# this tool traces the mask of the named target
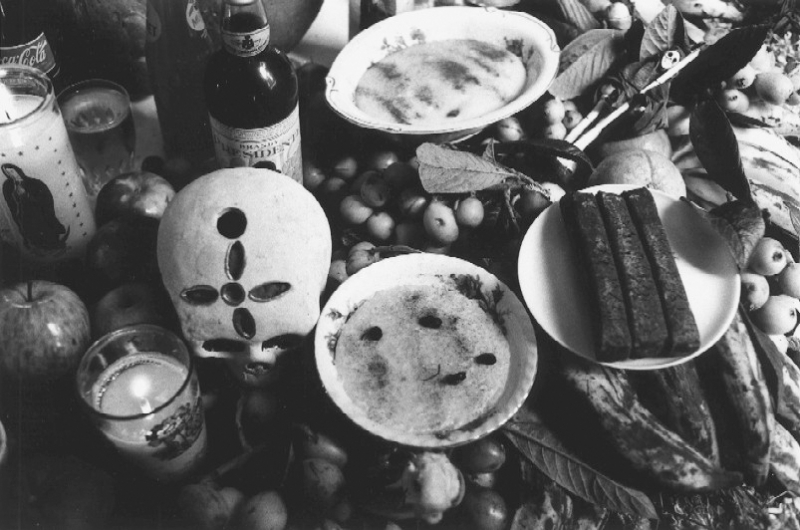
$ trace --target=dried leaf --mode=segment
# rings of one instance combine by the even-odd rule
[[[796,234],[800,234],[800,218],[794,210],[790,210],[790,218],[792,226]],[[794,253],[796,256],[800,255],[800,241],[798,241],[797,244],[796,252]]]
[[[606,75],[617,59],[624,55],[624,44],[623,33],[617,30],[597,29],[585,33],[566,46],[561,56],[560,72],[549,87],[549,92],[555,96],[565,100],[577,97],[587,89]]]
[[[689,105],[696,96],[709,88],[717,86],[748,64],[763,44],[769,30],[768,25],[758,25],[738,28],[733,30],[704,50],[673,79],[672,84],[671,96],[674,101],[680,104]]]
[[[739,312],[747,328],[756,351],[757,356],[768,388],[771,395],[774,411],[782,408],[783,392],[783,358],[784,354],[780,352],[774,342],[758,326],[754,325],[746,311],[740,310]]]
[[[657,518],[656,510],[650,498],[642,492],[624,486],[601,474],[583,462],[562,444],[536,414],[528,409],[524,408],[502,428],[502,432],[523,456],[550,478],[570,492],[592,503],[613,511],[634,514],[649,518]]]
[[[753,250],[760,239],[765,235],[766,225],[761,211],[755,203],[748,203],[741,201],[730,201],[714,208],[707,215],[712,225],[723,237],[727,243],[737,263],[741,269],[745,269]]]
[[[670,5],[664,9],[646,26],[639,52],[639,58],[644,59],[651,56],[660,56],[666,51],[678,48],[687,51],[686,35],[682,16],[674,6]]]
[[[508,183],[518,182],[526,178],[517,172],[477,155],[464,151],[448,148],[432,143],[424,143],[417,148],[416,152],[419,162],[419,173],[423,188],[429,193],[466,193],[495,187],[500,187]]]
[[[693,110],[690,119],[690,139],[698,158],[707,172],[709,178],[739,199],[746,202],[753,202],[752,192],[743,168],[739,152],[739,145],[728,117],[716,101],[711,99],[707,99],[698,103]]]

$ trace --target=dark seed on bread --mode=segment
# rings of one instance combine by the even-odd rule
[[[595,338],[597,360],[603,362],[611,362],[629,359],[633,342],[629,330],[622,287],[602,218],[593,194],[580,193],[566,194],[560,201],[559,205],[570,243],[577,260],[592,313],[593,330]]]
[[[669,334],[665,355],[684,355],[696,351],[700,344],[699,331],[686,294],[685,288],[677,267],[667,235],[658,213],[656,205],[651,193],[643,187],[624,192],[623,195],[649,260],[660,296]]]
[[[623,293],[626,298],[626,305],[633,346],[632,357],[655,357],[661,355],[668,337],[667,329],[660,298],[649,260],[632,221],[624,198],[618,194],[603,192],[598,192],[597,199],[619,275]]]

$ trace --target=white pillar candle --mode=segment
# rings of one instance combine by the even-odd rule
[[[0,238],[18,247],[24,259],[34,263],[53,263],[68,259],[82,258],[87,244],[95,231],[94,216],[52,87],[44,74],[33,69],[19,66],[0,67],[0,186],[2,193],[0,199]]]

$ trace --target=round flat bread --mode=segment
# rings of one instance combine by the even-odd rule
[[[469,298],[455,289],[426,286],[400,286],[378,292],[359,306],[349,317],[342,329],[335,350],[335,363],[346,393],[373,421],[418,433],[436,433],[456,429],[486,415],[503,391],[508,377],[510,358],[510,346],[501,328],[476,299]]]

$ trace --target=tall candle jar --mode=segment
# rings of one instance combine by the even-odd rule
[[[86,352],[77,370],[77,390],[88,410],[92,421],[122,457],[152,479],[167,482],[179,481],[193,476],[202,466],[207,450],[207,437],[201,393],[190,355],[183,341],[169,330],[156,326],[143,324],[125,327],[101,337]]]
[[[50,265],[73,259],[83,259],[85,248],[96,229],[93,212],[54,92],[51,81],[43,72],[28,66],[11,65],[0,67],[0,186],[2,190],[0,201],[0,240],[18,250],[22,261],[35,265]]]

